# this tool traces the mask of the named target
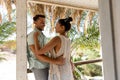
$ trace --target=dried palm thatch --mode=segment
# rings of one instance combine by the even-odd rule
[[[77,19],[78,17],[77,21],[77,28],[79,32],[80,30],[80,24],[82,16],[82,12],[84,11],[80,10],[79,10],[77,14],[78,14],[78,15]]]
[[[45,14],[44,11],[44,5],[40,4],[28,3],[29,8],[32,15],[33,16],[35,16],[37,14]]]
[[[74,24],[77,20],[77,19],[78,13],[77,15],[78,11],[79,10],[76,10],[72,9],[71,17],[73,18],[73,22]]]
[[[51,22],[52,26],[50,27],[52,27],[52,31],[54,31],[54,29],[55,25],[54,25],[56,20],[59,18],[64,18],[65,17],[65,13],[66,11],[65,10],[67,9],[63,8],[54,6],[52,12],[52,18]]]
[[[3,0],[5,1],[5,5],[7,10],[7,14],[10,22],[12,20],[11,15],[12,9],[11,0]]]
[[[2,5],[2,7],[5,7],[4,0],[0,0],[0,5]],[[0,11],[0,25],[2,22],[2,15]]]
[[[0,5],[4,6],[5,8],[4,0],[0,0]]]
[[[89,13],[91,12],[87,12],[84,23],[84,32],[86,35],[88,26],[89,17]]]
[[[95,14],[95,12],[90,12],[89,15],[90,25],[92,25],[92,21],[93,17]]]
[[[76,10],[72,9],[71,12],[71,16],[73,19],[73,24],[76,24],[77,26],[78,31],[80,31],[80,27],[79,29],[81,20],[83,10]]]
[[[30,10],[32,15],[33,16],[37,14],[43,14],[48,16],[46,17],[50,20],[51,26],[50,32],[51,30],[51,32],[54,31],[55,24],[56,20],[60,18],[64,18],[70,16],[73,18],[73,22],[72,23],[77,25],[78,32],[79,30],[80,32],[80,27],[81,19],[83,15],[81,14],[85,11],[83,10],[78,10],[69,8],[54,6],[56,5],[51,6],[53,5],[47,5],[41,4],[29,3]],[[88,12],[84,21],[84,32],[86,32],[88,24],[90,24],[91,26],[92,22],[92,19],[95,13],[95,12],[88,11]]]
[[[12,8],[12,1],[10,0],[0,0],[0,5],[2,5],[5,9],[6,7],[7,13],[7,15],[10,22],[12,20],[11,16]]]
[[[85,11],[84,10],[72,9],[73,8],[59,7],[54,5],[50,5],[40,4],[29,2],[28,4],[28,8],[31,13],[32,16],[35,16],[37,14],[43,14],[47,16],[47,20],[48,18],[51,24],[51,30],[49,31],[53,31],[54,29],[56,20],[60,18],[64,18],[70,16],[73,18],[73,22],[72,23],[77,25],[78,32],[79,30],[80,32],[80,27],[81,19],[83,15],[81,14]],[[4,5],[6,8],[8,12],[9,21],[11,21],[11,13],[12,9],[11,5],[12,3],[16,4],[16,0],[0,0],[0,4]],[[92,19],[95,14],[95,12],[88,11],[88,12],[84,21],[84,29],[85,33],[88,25],[89,24],[91,25],[92,23]],[[91,23],[88,23],[89,22]]]

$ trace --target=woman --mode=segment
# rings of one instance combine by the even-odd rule
[[[52,58],[56,58],[62,55],[63,55],[63,56],[65,59],[65,63],[62,65],[50,64],[49,76],[49,80],[74,80],[73,76],[72,71],[70,60],[70,40],[66,35],[69,30],[70,30],[71,26],[70,21],[72,21],[72,19],[73,18],[69,17],[65,19],[59,19],[56,25],[55,30],[56,28],[56,33],[59,33],[60,35],[55,37],[42,48],[39,47],[38,39],[38,35],[37,31],[34,35],[35,47],[37,55],[36,57],[39,59],[39,55],[45,54],[45,53],[50,51]]]

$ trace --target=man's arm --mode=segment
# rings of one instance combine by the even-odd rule
[[[32,51],[37,58],[37,59],[42,61],[45,62],[53,64],[62,65],[64,64],[64,62],[65,58],[64,60],[62,56],[61,56],[55,59],[51,58],[50,58],[47,56],[43,54],[41,55],[37,55],[35,49],[35,45],[31,45],[29,46]]]

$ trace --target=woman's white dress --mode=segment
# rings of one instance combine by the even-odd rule
[[[74,80],[73,76],[72,71],[70,60],[70,39],[65,37],[66,36],[59,36],[61,40],[61,44],[62,42],[60,50],[56,53],[55,52],[53,48],[52,53],[52,55],[50,55],[54,58],[55,58],[62,55],[63,53],[63,57],[65,58],[65,64],[61,66],[56,65],[54,64],[50,64],[49,76],[49,80]]]

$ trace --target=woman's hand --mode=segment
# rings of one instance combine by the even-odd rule
[[[56,58],[55,63],[58,65],[64,65],[65,61],[65,58],[63,58],[63,54],[62,56]]]

